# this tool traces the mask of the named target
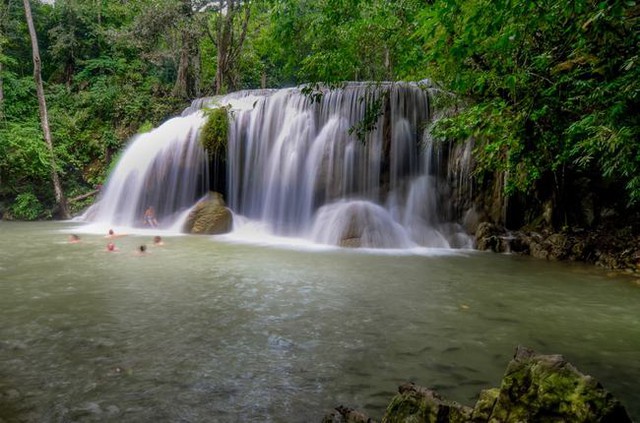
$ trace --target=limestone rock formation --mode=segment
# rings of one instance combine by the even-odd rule
[[[450,422],[453,423],[461,423],[470,421],[472,409],[452,401],[448,401],[432,390],[424,387],[418,386],[412,383],[408,383],[399,387],[399,393],[391,401],[382,420],[382,423],[435,422],[440,423]]]
[[[476,248],[480,250],[490,250],[494,252],[506,252],[508,247],[505,238],[507,234],[503,228],[497,225],[487,222],[481,222],[477,227],[475,232],[476,236]]]
[[[202,200],[198,202],[190,213],[183,227],[183,232],[194,234],[222,234],[230,232],[233,226],[233,219],[231,211],[227,208],[221,194],[216,192],[211,192]]]
[[[560,355],[539,355],[527,348],[518,347],[515,356],[508,366],[499,390],[495,389],[483,392],[474,409],[472,421],[503,422],[537,422],[541,421],[572,422],[616,422],[623,423],[631,421],[623,406],[593,378],[580,372]]]
[[[328,413],[323,419],[322,423],[377,423],[365,414],[356,410],[344,406],[340,406],[335,408],[332,412]]]
[[[589,422],[618,423],[631,423],[630,419],[623,406],[592,377],[582,373],[559,355],[540,355],[525,347],[517,347],[514,357],[508,365],[500,387],[482,391],[473,409],[445,399],[432,390],[409,383],[399,386],[399,392],[390,402],[381,423],[456,423],[553,422],[578,423]],[[323,423],[351,423],[374,422],[365,415],[344,407],[340,407],[326,417]]]
[[[581,261],[612,269],[620,269],[640,276],[640,236],[637,227],[629,227],[622,229],[601,228],[597,230],[576,230],[557,232],[551,232],[547,230],[535,231],[507,231],[504,227],[488,222],[482,222],[477,226],[475,243],[477,249],[493,251],[499,253],[507,252],[521,254],[552,261],[564,260],[575,261]]]

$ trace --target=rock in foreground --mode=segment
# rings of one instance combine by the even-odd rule
[[[560,355],[539,355],[527,348],[518,347],[514,357],[509,364],[500,387],[482,391],[474,407],[470,408],[445,399],[432,390],[409,383],[401,386],[398,393],[390,402],[381,423],[449,423],[548,422],[595,422],[626,423],[631,421],[623,406],[593,378],[580,372]],[[342,411],[347,409],[340,407],[334,413],[325,417],[325,422],[347,422],[374,421],[358,413],[359,420],[337,419],[337,415],[347,417]],[[353,410],[349,410],[349,416],[353,415]],[[328,416],[333,416],[334,420],[329,420]]]
[[[474,421],[553,421],[576,422],[631,422],[623,406],[592,377],[583,374],[560,355],[538,355],[526,348],[518,347],[514,358],[508,365],[499,390],[484,391],[474,410]]]

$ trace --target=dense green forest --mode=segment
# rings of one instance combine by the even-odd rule
[[[624,207],[640,204],[640,6],[634,1],[480,0],[400,1],[372,0],[56,0],[45,3],[35,0],[30,2],[39,46],[57,170],[73,211],[82,208],[91,198],[77,200],[103,183],[109,168],[129,137],[147,130],[180,111],[193,98],[251,88],[293,86],[301,83],[429,79],[454,95],[441,98],[450,111],[433,129],[439,138],[458,141],[474,138],[477,178],[500,171],[506,176],[505,191],[510,194],[528,194],[545,186],[549,196],[561,204],[570,181],[585,177],[592,185],[621,188],[615,200]],[[51,155],[42,136],[33,71],[32,48],[22,0],[0,0],[0,212],[24,220],[56,216],[55,198],[51,178]]]

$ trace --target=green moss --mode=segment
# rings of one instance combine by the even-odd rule
[[[489,421],[500,393],[500,391],[497,387],[485,390],[481,391],[481,392],[473,410],[472,419],[474,421]]]
[[[388,406],[382,420],[382,423],[427,423],[431,422],[464,423],[470,422],[472,409],[461,405],[455,402],[445,400],[438,395],[432,390],[419,387],[408,389],[401,388],[401,392],[394,397]]]
[[[482,397],[477,401],[475,416],[487,419],[486,411],[490,411],[489,421],[557,421],[574,422],[599,421],[630,421],[622,406],[592,378],[581,373],[560,356],[531,355],[516,358],[511,361],[502,382],[498,398],[491,408],[481,403]]]
[[[205,112],[207,119],[200,133],[199,138],[201,144],[208,152],[211,157],[216,157],[223,160],[226,156],[229,122],[229,110],[225,107],[217,107],[219,108],[207,109]]]
[[[148,120],[145,120],[139,127],[137,133],[140,134],[146,133],[151,131],[154,127],[152,123]]]

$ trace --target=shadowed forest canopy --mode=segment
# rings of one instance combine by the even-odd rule
[[[640,57],[640,6],[635,1],[469,0],[418,1],[350,0],[214,0],[57,0],[49,4],[33,0],[31,6],[39,41],[44,83],[57,168],[66,196],[73,200],[102,184],[113,161],[131,136],[147,130],[180,111],[193,98],[251,88],[280,87],[319,82],[335,84],[345,81],[419,80],[428,78],[452,95],[441,96],[436,105],[448,111],[432,130],[443,140],[457,142],[473,139],[477,182],[503,174],[506,194],[550,197],[559,209],[567,208],[574,181],[585,180],[591,189],[609,192],[616,207],[632,207],[640,203]],[[49,155],[40,127],[31,53],[22,0],[0,0],[0,212],[21,219],[49,218],[54,201]],[[91,198],[70,203],[77,211]]]

